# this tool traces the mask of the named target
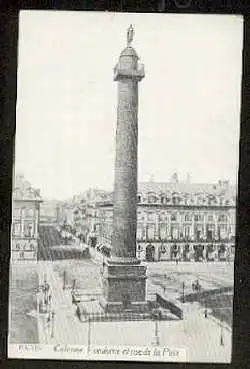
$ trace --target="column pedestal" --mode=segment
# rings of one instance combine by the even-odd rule
[[[104,267],[103,278],[103,294],[99,302],[106,313],[137,312],[145,312],[149,310],[147,301],[146,300],[146,267],[142,265],[139,259],[115,258],[107,261]]]

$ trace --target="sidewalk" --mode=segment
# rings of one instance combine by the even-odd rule
[[[87,342],[87,335],[83,335],[79,321],[75,314],[75,306],[72,305],[71,295],[71,291],[62,289],[62,283],[59,277],[53,271],[52,263],[46,262],[40,262],[38,266],[38,272],[40,285],[44,282],[44,277],[46,274],[46,279],[51,289],[52,300],[51,303],[51,310],[55,313],[54,318],[54,333],[52,338],[51,335],[51,327],[40,313],[38,318],[39,322],[40,342],[48,344],[62,343],[69,344],[83,344]]]

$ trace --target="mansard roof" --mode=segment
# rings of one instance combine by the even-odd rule
[[[16,201],[37,201],[41,202],[42,200],[41,196],[40,195],[40,190],[36,189],[33,188],[29,182],[25,180],[23,176],[19,175],[15,179],[13,191],[13,200]]]
[[[140,194],[147,197],[151,194],[158,197],[165,196],[173,197],[175,196],[195,198],[199,197],[205,198],[209,198],[222,197],[226,200],[232,200],[235,204],[237,189],[235,185],[231,185],[227,182],[220,181],[216,184],[195,183],[181,182],[142,182],[138,183],[138,194]],[[105,198],[101,200],[96,198],[96,203],[105,203],[105,204],[113,202],[113,192],[106,192]]]
[[[157,194],[168,194],[174,195],[172,194],[203,195],[219,195],[221,194],[229,196],[227,197],[236,196],[236,190],[237,192],[236,186],[223,182],[216,183],[212,184],[199,183],[177,182],[139,182],[138,185],[138,193],[146,194],[151,192]]]

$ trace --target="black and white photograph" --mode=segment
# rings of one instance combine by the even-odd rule
[[[20,11],[19,20],[15,150],[13,172],[9,298],[8,358],[115,361],[230,363],[232,355],[235,245],[239,155],[243,34],[243,17],[234,15],[126,13],[73,11]]]

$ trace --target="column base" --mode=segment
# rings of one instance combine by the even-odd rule
[[[146,267],[141,264],[140,260],[136,259],[126,259],[119,258],[115,259],[111,259],[107,261],[104,267],[103,280],[103,294],[100,300],[100,304],[106,313],[120,313],[125,312],[132,313],[132,312],[139,313],[150,311],[146,298]]]

